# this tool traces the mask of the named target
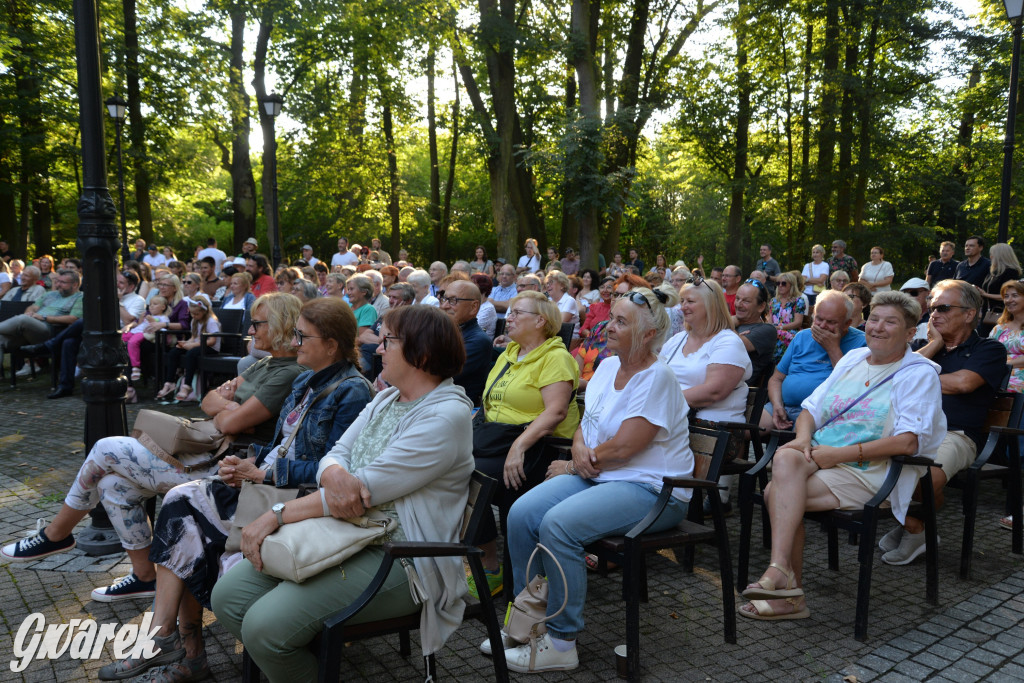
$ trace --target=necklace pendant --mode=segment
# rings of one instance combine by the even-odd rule
[[[870,379],[868,380],[866,380],[864,384],[866,388],[867,387],[870,385]]]

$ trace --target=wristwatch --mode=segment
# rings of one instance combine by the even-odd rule
[[[283,514],[285,507],[285,503],[279,502],[272,507],[271,510],[275,515],[277,519],[279,526],[283,526],[284,524]]]

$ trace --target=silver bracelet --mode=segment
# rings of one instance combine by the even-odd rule
[[[326,500],[326,493],[325,488],[321,487],[320,490],[320,494],[322,505],[323,517],[331,516],[330,512],[329,507]]]

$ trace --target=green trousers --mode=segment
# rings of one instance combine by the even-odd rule
[[[256,571],[248,560],[241,561],[216,583],[211,599],[213,609],[220,623],[241,641],[249,654],[271,682],[316,681],[318,669],[316,655],[306,647],[321,630],[323,619],[347,606],[360,595],[376,573],[383,559],[383,549],[371,545],[348,560],[342,566],[329,569],[301,584],[269,577]],[[350,623],[358,623],[407,615],[420,610],[411,597],[406,572],[396,561],[384,585],[372,601]]]

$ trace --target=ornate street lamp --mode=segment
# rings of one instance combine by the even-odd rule
[[[116,138],[118,166],[121,230],[122,264],[127,262],[130,258],[130,254],[127,237],[125,202],[125,189],[122,150],[122,132],[127,103],[119,96],[114,95],[104,102],[112,119],[114,119],[116,127]]]
[[[127,381],[122,372],[127,360],[123,344],[118,333],[119,315],[115,275],[117,245],[116,211],[107,186],[107,177],[97,11],[95,0],[73,0],[78,84],[77,89],[82,150],[83,188],[77,207],[79,217],[77,245],[83,268],[88,294],[83,301],[84,331],[79,359],[83,372],[82,393],[86,406],[84,438],[87,453],[100,438],[127,434],[127,421],[124,403]],[[120,545],[114,533],[113,543],[92,539],[90,554],[119,551]],[[93,510],[93,526],[101,529],[110,522]],[[78,547],[83,547],[91,531],[78,535]]]
[[[271,188],[271,215],[267,217],[272,231],[272,256],[273,266],[275,270],[282,260],[279,216],[277,174],[277,145],[274,125],[276,118],[281,112],[283,105],[283,97],[275,92],[261,99],[260,104],[263,108],[263,112],[270,120],[270,140],[271,144],[269,169]]]
[[[1013,28],[1012,55],[1008,101],[1008,114],[1004,142],[1004,158],[998,231],[998,242],[1007,243],[1008,233],[1009,208],[1012,174],[1012,164],[1015,141],[1015,127],[1022,28],[1022,14],[1024,14],[1024,0],[1003,0],[1007,16]]]

